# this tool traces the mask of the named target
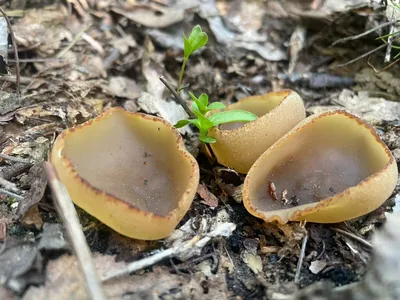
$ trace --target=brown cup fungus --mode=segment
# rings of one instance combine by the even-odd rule
[[[196,192],[199,180],[199,170],[197,162],[186,150],[180,134],[168,123],[160,118],[137,113],[130,113],[120,108],[111,108],[100,116],[79,126],[64,131],[57,139],[52,150],[51,161],[54,165],[60,178],[65,185],[74,203],[119,233],[137,239],[153,240],[167,237],[189,209]]]
[[[343,111],[336,111],[314,115],[304,120],[284,136],[260,156],[248,173],[243,188],[243,200],[246,208],[251,214],[268,222],[276,221],[283,224],[289,221],[298,221],[302,220],[321,223],[335,223],[359,217],[372,211],[380,206],[392,193],[397,182],[398,172],[396,164],[389,150],[376,134],[374,130],[356,117]]]
[[[277,92],[273,92],[261,95],[248,97],[240,100],[232,105],[228,106],[226,110],[240,109],[249,111],[260,117],[254,121],[246,123],[239,122],[222,124],[209,130],[209,135],[216,138],[216,142],[210,145],[219,163],[228,167],[232,168],[241,173],[247,173],[250,168],[260,155],[298,123],[305,118],[305,110],[303,102],[300,96],[292,90],[284,90]]]

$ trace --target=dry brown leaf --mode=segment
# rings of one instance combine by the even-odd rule
[[[47,267],[46,276],[46,284],[39,287],[30,287],[27,291],[22,299],[27,300],[35,299],[36,300],[65,300],[69,299],[80,300],[84,300],[89,299],[85,289],[85,284],[84,279],[80,270],[75,256],[64,255],[58,259],[49,262]],[[184,277],[172,274],[167,270],[159,268],[155,268],[154,272],[120,278],[106,282],[103,287],[108,299],[125,299],[126,295],[139,294],[144,297],[152,295],[152,299],[156,299],[163,294],[168,294],[172,291],[181,290],[183,286],[188,285],[188,280]],[[94,264],[100,277],[110,271],[113,272],[127,265],[123,262],[115,262],[115,256],[95,255],[93,259]]]
[[[38,205],[34,205],[30,207],[23,217],[22,222],[22,224],[28,227],[32,226],[33,225],[38,230],[40,230],[43,224],[43,222],[42,218],[38,209]]]
[[[218,198],[211,192],[209,190],[204,184],[199,184],[197,191],[197,192],[204,201],[201,201],[205,204],[213,208],[218,207]]]

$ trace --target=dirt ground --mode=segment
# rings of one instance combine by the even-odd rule
[[[187,34],[198,23],[209,36],[208,45],[190,57],[183,82],[195,94],[207,93],[211,102],[220,101],[228,105],[245,97],[288,88],[297,91],[304,100],[308,115],[332,109],[344,109],[372,125],[400,164],[400,63],[396,63],[398,50],[395,34],[389,59],[385,61],[388,45],[377,37],[400,30],[394,22],[386,27],[381,24],[399,19],[396,9],[391,11],[378,1],[348,0],[278,1],[242,0],[160,0],[150,1],[128,0],[78,0],[60,1],[12,0],[0,2],[10,20],[18,52],[18,60],[12,42],[12,35],[8,37],[9,46],[0,63],[0,186],[0,299],[90,299],[83,276],[53,199],[43,167],[55,139],[63,130],[94,118],[110,107],[121,106],[127,110],[160,116],[172,123],[179,119],[182,110],[158,77],[164,76],[176,87],[183,57],[183,33]],[[335,288],[363,280],[374,246],[369,242],[376,231],[384,224],[388,214],[400,210],[400,182],[391,196],[380,208],[358,219],[335,224],[326,224],[289,222],[285,225],[267,223],[249,214],[243,205],[240,192],[245,176],[210,161],[198,148],[196,131],[192,128],[183,134],[187,148],[195,155],[200,167],[200,186],[190,209],[178,226],[184,228],[183,235],[171,240],[145,241],[130,239],[118,234],[76,206],[99,276],[122,269],[130,263],[151,256],[213,228],[215,224],[232,223],[235,229],[225,236],[221,234],[194,251],[161,260],[130,275],[106,281],[103,287],[108,299],[281,299],[317,282],[330,282]],[[335,41],[361,33],[376,27],[381,27],[366,35],[332,45]],[[189,100],[187,93],[181,92],[184,99]],[[18,79],[17,60],[20,74]]]

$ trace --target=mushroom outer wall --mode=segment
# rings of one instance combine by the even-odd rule
[[[190,207],[196,192],[199,180],[199,167],[194,157],[187,152],[179,132],[163,119],[143,114],[126,112],[123,108],[111,108],[98,117],[74,128],[68,129],[61,133],[56,140],[51,153],[51,161],[55,168],[60,179],[66,187],[73,202],[111,228],[128,237],[145,240],[154,240],[163,238],[169,235],[184,216]],[[175,146],[175,155],[179,155],[185,168],[174,172],[181,172],[176,177],[182,176],[182,181],[187,185],[182,190],[177,201],[177,206],[166,214],[159,214],[139,209],[127,201],[121,200],[113,195],[93,186],[85,179],[80,176],[69,159],[63,155],[65,140],[71,135],[84,130],[89,126],[93,126],[112,114],[116,114],[132,122],[136,121],[145,122],[147,130],[155,132],[161,129],[168,134],[167,140]],[[133,186],[138,182],[132,182]],[[161,149],[164,145],[159,145]],[[103,141],[106,143],[111,141]]]
[[[245,124],[237,128],[227,130],[221,129],[230,124],[223,124],[220,128],[214,127],[209,131],[209,135],[216,138],[216,142],[210,145],[219,163],[225,166],[232,168],[240,173],[246,174],[254,163],[262,153],[297,124],[306,117],[303,101],[300,96],[295,92],[290,90],[282,90],[284,91],[275,92],[244,98],[233,104],[228,106],[227,110],[240,109],[249,111],[260,117],[256,120]]]

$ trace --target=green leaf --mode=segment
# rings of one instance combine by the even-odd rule
[[[187,59],[188,59],[191,54],[194,50],[192,50],[192,48],[190,40],[185,37],[187,36],[184,36],[184,58]]]
[[[218,109],[223,109],[227,107],[222,103],[220,102],[214,102],[210,104],[207,108],[208,111]]]
[[[180,128],[185,126],[189,124],[191,120],[183,119],[184,120],[180,120],[173,126],[176,128]]]
[[[208,104],[208,95],[204,93],[202,93],[198,99],[206,108]]]
[[[197,106],[194,106],[203,116],[207,111],[206,105],[204,105],[202,101],[194,96],[194,93],[193,95],[190,91],[188,92],[191,97],[196,105]],[[200,96],[201,97],[203,94]],[[193,105],[191,106],[193,107]]]
[[[219,125],[219,124],[235,122],[249,122],[254,120],[258,118],[257,115],[254,114],[250,112],[242,110],[232,110],[230,111],[225,111],[216,113],[210,116],[209,119],[214,125],[215,126]]]
[[[212,137],[208,136],[204,135],[206,136],[199,136],[199,140],[203,142],[204,143],[215,143],[216,141],[216,139]]]
[[[189,39],[191,47],[191,51],[192,50],[190,54],[195,51],[206,45],[208,41],[208,35],[204,32],[202,30],[200,26],[201,25],[196,25],[192,30],[191,34],[190,34],[188,39]]]
[[[205,32],[201,32],[191,41],[191,45],[193,52],[201,48],[207,44],[208,40],[208,36]]]
[[[191,118],[190,123],[194,125],[201,131],[201,124],[199,120],[197,119],[192,119]]]

